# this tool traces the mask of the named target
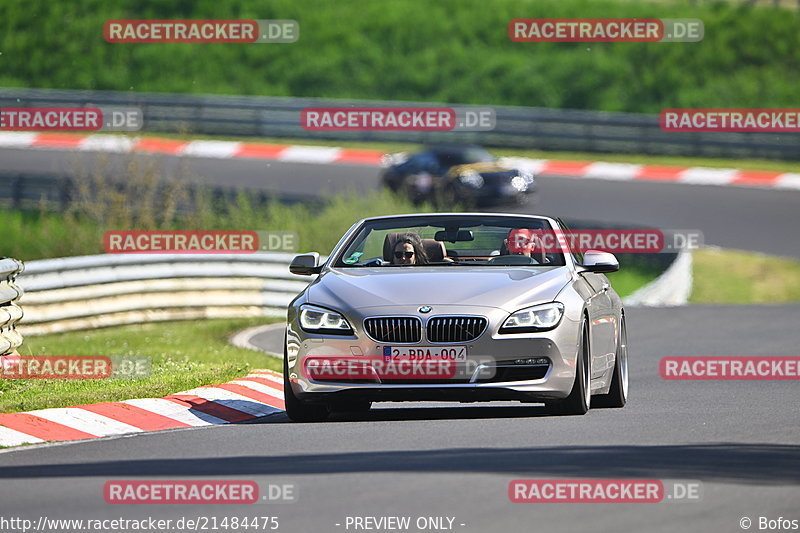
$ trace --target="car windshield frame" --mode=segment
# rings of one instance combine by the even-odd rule
[[[494,215],[471,215],[450,214],[446,215],[419,215],[383,218],[365,219],[334,251],[328,264],[330,268],[409,267],[423,268],[428,267],[461,266],[496,268],[501,267],[549,268],[566,266],[570,263],[564,251],[546,254],[551,259],[551,263],[511,264],[488,264],[474,260],[463,261],[443,261],[424,264],[392,264],[379,255],[380,263],[371,264],[360,262],[345,262],[344,259],[353,255],[352,247],[358,243],[366,240],[372,232],[391,230],[402,232],[415,227],[431,227],[437,230],[454,229],[471,229],[481,226],[514,229],[523,228],[548,231],[561,229],[558,223],[546,217],[538,217]],[[448,248],[455,243],[446,240],[442,240]],[[370,256],[367,261],[376,259]]]

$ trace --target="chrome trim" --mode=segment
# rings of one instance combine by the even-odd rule
[[[478,315],[442,314],[444,315],[437,315],[429,317],[424,322],[423,327],[426,341],[432,345],[466,344],[478,340],[489,328],[489,320],[487,316]],[[428,328],[431,321],[440,318],[455,318],[478,319],[482,319],[485,323],[484,327],[478,335],[472,339],[464,341],[437,341],[435,342],[431,340],[428,334]]]
[[[413,315],[378,315],[376,316],[365,317],[362,322],[362,327],[366,336],[372,340],[382,345],[418,345],[422,343],[424,338],[424,325],[420,317]],[[415,320],[419,325],[419,340],[412,342],[404,342],[380,340],[371,335],[366,321],[373,320],[387,320],[406,319],[404,318]],[[410,324],[401,326],[400,324],[391,329],[396,329],[399,327],[406,329]],[[411,332],[407,330],[405,333],[408,339],[411,337]],[[388,332],[385,324],[381,326],[386,332]]]

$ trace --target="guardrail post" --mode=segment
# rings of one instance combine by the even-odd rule
[[[23,263],[17,260],[8,258],[0,258],[0,357],[12,355],[16,355],[16,350],[22,343],[22,336],[16,331],[16,324],[22,317],[22,308],[16,303],[24,291],[14,284],[17,275],[25,269]]]

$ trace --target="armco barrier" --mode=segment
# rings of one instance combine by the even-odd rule
[[[288,266],[293,255],[281,253],[258,253],[254,254],[131,254],[119,255],[109,254],[30,261],[18,282],[24,290],[25,321],[21,326],[26,336],[127,324],[171,320],[268,316],[285,316],[287,304],[308,284],[310,278],[289,273]]]
[[[301,111],[308,107],[435,107],[445,105],[462,108],[486,108],[477,106],[421,102],[382,101],[174,94],[127,92],[0,88],[0,107],[117,106],[137,107],[143,111],[143,132],[158,132],[316,139],[423,143],[430,142],[467,142],[494,146],[602,153],[624,153],[715,157],[752,157],[797,160],[800,156],[800,135],[788,133],[665,132],[661,130],[658,115],[506,106],[494,106],[497,126],[491,131],[476,132],[460,131],[437,132],[395,131],[320,132],[303,130],[300,119]]]
[[[11,354],[21,345],[23,340],[16,327],[23,314],[21,307],[16,303],[23,294],[22,289],[15,284],[15,279],[19,273],[23,271],[24,267],[22,263],[14,259],[6,258],[0,260],[0,356]]]

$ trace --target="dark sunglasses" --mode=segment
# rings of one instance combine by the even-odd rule
[[[400,251],[395,251],[393,256],[397,259],[405,258],[408,259],[412,258],[414,256],[414,252],[412,251],[408,251],[404,252]]]

